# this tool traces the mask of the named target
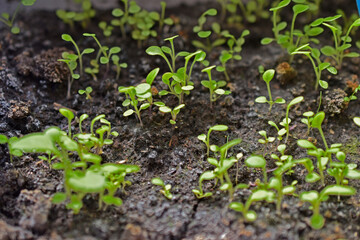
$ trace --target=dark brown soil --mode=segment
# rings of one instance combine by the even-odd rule
[[[322,230],[313,230],[308,223],[312,213],[308,204],[301,203],[297,197],[285,197],[281,216],[276,215],[274,203],[258,203],[251,207],[258,213],[258,219],[253,223],[246,223],[242,216],[227,207],[229,202],[228,195],[214,187],[214,182],[207,182],[204,187],[215,192],[213,197],[201,200],[196,199],[191,190],[198,187],[198,179],[201,173],[212,168],[206,161],[206,148],[196,137],[215,124],[224,124],[230,126],[226,133],[213,133],[212,142],[221,145],[228,139],[241,138],[244,142],[230,150],[229,154],[244,153],[244,158],[240,161],[238,173],[235,166],[230,172],[233,179],[238,175],[238,182],[254,184],[256,178],[261,178],[261,172],[246,168],[242,160],[254,153],[261,153],[263,147],[257,142],[259,138],[258,131],[265,130],[273,137],[275,130],[267,125],[269,119],[277,123],[286,115],[284,106],[274,106],[272,114],[268,115],[268,106],[254,103],[256,97],[267,94],[265,84],[259,77],[258,66],[263,65],[265,69],[274,68],[286,58],[282,49],[275,44],[260,46],[261,37],[272,36],[270,21],[262,21],[246,26],[251,32],[242,51],[243,60],[237,62],[229,69],[232,94],[219,100],[213,109],[209,108],[208,93],[199,82],[207,76],[201,73],[202,66],[195,65],[193,77],[195,88],[185,99],[186,106],[178,116],[176,128],[169,124],[169,116],[161,114],[156,109],[142,113],[144,125],[143,129],[135,117],[123,118],[124,109],[121,104],[125,97],[117,92],[117,86],[135,85],[143,81],[149,71],[160,66],[162,74],[168,68],[160,58],[147,56],[144,49],[137,49],[136,42],[121,39],[116,30],[112,37],[105,39],[95,23],[110,17],[110,12],[100,12],[85,31],[79,26],[71,34],[81,47],[96,47],[94,42],[81,36],[81,32],[95,32],[102,42],[109,46],[121,46],[121,62],[127,62],[129,67],[122,71],[120,81],[115,81],[115,71],[110,71],[105,79],[105,68],[101,70],[98,81],[92,81],[89,75],[73,84],[71,100],[66,100],[66,68],[56,61],[64,48],[72,49],[71,45],[61,40],[61,34],[68,32],[68,27],[59,20],[54,13],[41,11],[19,16],[22,34],[12,36],[6,28],[0,29],[0,133],[12,137],[43,130],[50,126],[58,126],[66,131],[67,121],[58,111],[60,105],[76,110],[77,116],[86,113],[93,117],[104,113],[119,134],[112,145],[105,148],[102,157],[104,162],[123,162],[140,165],[141,172],[127,176],[133,184],[126,188],[126,193],[118,192],[124,203],[121,207],[110,206],[102,212],[97,209],[97,197],[89,195],[84,199],[84,207],[76,216],[63,205],[52,205],[50,200],[55,191],[63,191],[61,172],[51,169],[35,155],[27,155],[10,163],[7,147],[0,144],[0,239],[120,239],[124,240],[141,239],[184,239],[188,240],[213,239],[359,239],[360,229],[360,193],[337,201],[335,197],[321,204],[321,213],[326,217],[326,224]],[[323,93],[323,103],[322,108],[327,114],[323,129],[329,143],[344,143],[347,161],[359,164],[359,145],[360,129],[353,124],[352,117],[360,115],[359,101],[352,101],[348,106],[340,101],[349,92],[349,82],[359,81],[360,62],[359,58],[345,61],[343,68],[334,76],[326,73],[322,76],[329,82],[329,90]],[[296,139],[306,138],[306,126],[300,122],[302,113],[310,110],[317,111],[319,93],[314,90],[314,73],[307,58],[296,57],[292,66],[297,73],[294,79],[284,85],[277,79],[271,82],[273,96],[281,96],[288,101],[299,95],[305,96],[305,102],[291,109],[292,135],[289,140],[288,151],[296,159],[304,157],[306,152],[296,146]],[[176,49],[195,51],[190,42],[194,36],[191,29],[196,24],[197,18],[207,7],[217,5],[212,3],[191,9],[185,6],[167,11],[180,19],[180,25],[172,28],[157,39],[151,39],[146,45],[165,45],[163,38],[178,34],[182,37],[175,39]],[[297,193],[312,190],[322,190],[320,184],[309,184],[304,181],[304,167],[297,166],[293,175],[284,177],[287,183],[298,180]],[[323,1],[324,16],[335,15],[334,10],[340,7],[349,13],[356,10],[355,2],[335,1]],[[166,200],[150,182],[153,177],[159,177],[172,186],[173,201]],[[78,94],[76,90],[91,86],[94,90],[91,102]],[[235,192],[234,200],[244,202],[250,194],[249,189]],[[208,58],[216,65],[221,49],[216,49]],[[314,130],[309,134],[322,147],[321,136]],[[167,96],[163,100],[174,107],[177,100]],[[350,181],[350,185],[360,190],[360,181]],[[154,84],[159,90],[164,88],[158,77]],[[269,159],[268,170],[275,167],[274,161]],[[330,176],[325,179],[328,184],[336,183]],[[219,79],[224,76],[213,71],[214,78]],[[331,37],[326,35],[321,39],[326,42]],[[85,58],[85,66],[91,59]],[[77,125],[74,121],[73,126],[77,132]]]

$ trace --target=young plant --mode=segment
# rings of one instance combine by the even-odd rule
[[[286,144],[289,136],[289,130],[290,130],[289,126],[291,122],[291,119],[289,117],[289,112],[291,107],[303,101],[304,99],[303,95],[295,98],[287,105],[286,113],[286,116],[280,124],[281,125],[285,128],[286,132],[285,144]]]
[[[126,37],[125,27],[127,23],[129,15],[130,12],[132,14],[140,10],[140,7],[137,5],[131,5],[129,8],[129,0],[121,0],[122,3],[123,1],[124,6],[124,10],[117,8],[113,9],[112,14],[115,18],[116,17],[120,19],[115,19],[110,22],[114,26],[119,26],[122,34],[122,38],[125,39]]]
[[[212,165],[216,167],[215,169],[210,171],[206,171],[202,173],[199,179],[199,189],[193,189],[192,191],[197,198],[202,198],[212,196],[211,192],[203,193],[202,182],[205,180],[209,180],[216,179],[216,182],[220,180],[220,190],[224,191],[228,191],[230,200],[232,200],[235,189],[231,181],[228,171],[238,160],[237,158],[233,157],[227,158],[227,151],[232,147],[241,143],[242,139],[234,139],[220,147],[215,145],[211,146],[211,150],[219,153],[220,160],[218,160],[215,158],[208,158],[207,161]]]
[[[21,5],[26,6],[31,6],[37,1],[35,0],[21,0],[18,4],[15,10],[12,14],[12,16],[9,15],[11,14],[4,12],[2,13],[0,17],[0,21],[4,23],[6,26],[10,28],[11,33],[16,34],[20,33],[20,29],[19,27],[14,25],[16,16],[18,12],[20,9]]]
[[[82,58],[84,54],[89,54],[94,52],[95,50],[92,48],[87,48],[85,49],[80,53],[79,47],[78,46],[71,36],[68,34],[62,34],[62,36],[61,36],[64,41],[71,42],[74,46],[76,50],[79,62],[80,70],[80,74],[83,74],[83,62]]]
[[[80,89],[79,91],[78,89],[78,93],[81,95],[85,94],[86,96],[86,100],[91,100],[92,98],[90,94],[91,94],[93,90],[92,87],[89,86],[88,88],[87,86],[85,90]]]
[[[71,123],[74,118],[74,113],[70,110],[66,108],[60,108],[59,111],[62,115],[68,119],[68,135],[71,139],[72,138],[71,129]]]
[[[259,143],[264,145],[263,154],[264,158],[267,154],[266,152],[268,144],[273,142],[275,141],[275,137],[268,137],[266,131],[262,130],[258,132],[263,138],[264,139],[259,139],[258,141]]]
[[[86,67],[85,69],[85,73],[87,73],[91,75],[94,81],[97,81],[97,76],[96,76],[99,72],[99,65],[96,59],[92,59],[90,62],[91,67]]]
[[[336,153],[336,158],[340,161],[338,162],[332,162],[328,165],[331,167],[327,169],[327,173],[331,176],[335,178],[337,186],[338,185],[345,185],[349,184],[347,179],[359,179],[360,177],[360,171],[356,169],[357,165],[355,164],[349,164],[345,163],[346,154],[340,151]]]
[[[345,53],[345,50],[348,50],[351,46],[351,42],[352,40],[350,36],[349,36],[353,28],[360,26],[360,18],[356,19],[348,28],[345,35],[342,35],[343,31],[341,26],[337,24],[331,24],[335,20],[341,17],[341,15],[337,15],[333,17],[324,18],[320,18],[314,21],[311,25],[313,26],[317,26],[322,24],[330,29],[333,35],[334,43],[334,47],[328,45],[321,48],[321,52],[325,55],[333,58],[336,62],[338,68],[342,68],[341,67],[343,60],[343,58],[347,57],[351,57],[351,58],[360,56],[360,54],[355,52],[349,52]]]
[[[97,44],[99,48],[99,52],[101,52],[102,56],[100,58],[100,63],[102,64],[106,64],[106,73],[108,72],[109,68],[109,63],[112,55],[115,54],[119,53],[121,50],[121,48],[119,47],[111,47],[110,49],[106,46],[102,46],[95,34],[85,33],[83,33],[83,36],[90,37],[92,37],[95,41]],[[99,54],[97,55],[100,56]]]
[[[294,163],[293,162],[289,162],[285,164],[284,164],[280,167],[274,171],[274,177],[271,178],[269,182],[268,187],[271,189],[275,189],[277,193],[276,200],[276,210],[279,215],[281,214],[281,205],[284,195],[293,195],[296,189],[295,184],[296,186],[297,182],[295,179],[291,184],[292,185],[284,186],[283,185],[283,180],[282,182],[283,175],[286,171],[287,172],[293,167]]]
[[[268,181],[266,167],[266,161],[263,156],[257,155],[252,155],[245,160],[245,165],[250,168],[261,168],[263,173],[263,183],[260,183],[259,188],[262,189],[267,189],[268,187]]]
[[[240,54],[242,50],[242,46],[245,42],[245,36],[249,35],[251,31],[247,30],[244,30],[239,38],[237,40],[232,34],[228,33],[222,33],[224,37],[228,38],[227,43],[229,50],[223,50],[220,55],[219,60],[221,62],[221,66],[217,66],[216,69],[219,72],[223,72],[227,81],[231,81],[227,71],[226,64],[227,62],[231,60],[232,64],[234,60],[240,61],[242,58]]]
[[[273,78],[275,74],[275,70],[273,69],[268,69],[270,70],[266,70],[263,74],[262,77],[267,86],[268,93],[269,97],[269,101],[265,96],[256,97],[255,102],[260,103],[268,103],[269,105],[269,114],[271,111],[272,107],[275,103],[278,104],[283,104],[287,102],[282,98],[276,98],[275,102],[274,100],[273,102],[270,86],[270,82]]]
[[[332,67],[330,63],[328,62],[322,62],[320,58],[321,53],[318,49],[310,47],[309,44],[304,44],[306,45],[301,46],[293,51],[291,54],[293,55],[297,54],[301,54],[307,56],[311,62],[316,76],[315,89],[317,91],[319,84],[322,88],[326,89],[328,88],[328,84],[326,81],[322,80],[321,81],[321,77],[322,71],[326,69],[326,70],[332,74],[337,74],[337,72],[336,68]]]
[[[214,32],[220,37],[213,42],[211,42],[211,38],[212,32],[211,30],[204,30],[204,24],[205,24],[207,20],[207,16],[216,16],[217,14],[217,10],[212,8],[206,11],[202,14],[198,20],[198,25],[193,28],[194,33],[196,33],[200,38],[205,39],[206,39],[206,43],[205,44],[200,41],[196,40],[192,41],[192,44],[196,47],[204,50],[209,53],[215,47],[223,45],[226,41],[226,39],[221,36],[221,33],[220,24],[216,23],[213,23],[211,27]]]
[[[315,229],[321,229],[324,225],[325,221],[324,217],[320,214],[320,205],[322,201],[327,201],[328,197],[331,195],[344,196],[348,196],[355,195],[356,191],[355,189],[349,186],[330,185],[326,187],[319,193],[316,191],[302,192],[300,195],[300,200],[304,202],[309,202],[312,206],[313,215],[312,216],[310,220],[311,226]]]
[[[170,124],[174,125],[176,124],[176,120],[177,116],[179,113],[181,109],[185,107],[185,104],[181,104],[172,109],[164,104],[163,102],[155,102],[154,104],[159,107],[159,111],[163,113],[170,113],[172,117],[170,120]]]
[[[120,58],[119,57],[118,55],[113,55],[111,58],[114,65],[115,65],[116,69],[116,80],[118,80],[120,76],[121,69],[123,68],[127,68],[127,63],[119,63]]]
[[[315,112],[309,111],[304,113],[303,112],[303,116],[307,118],[302,118],[301,121],[303,123],[306,125],[307,125],[307,134],[305,135],[309,135],[311,127],[311,123],[313,119],[314,113]]]
[[[146,49],[146,52],[148,55],[155,56],[157,55],[162,57],[166,62],[168,66],[171,73],[175,73],[177,70],[175,65],[177,57],[185,57],[189,55],[189,53],[184,51],[182,51],[176,54],[174,46],[174,39],[178,37],[178,35],[175,35],[175,36],[164,39],[164,41],[169,41],[170,43],[171,48],[170,48],[166,46],[158,47],[160,46],[151,46]],[[170,61],[166,55],[166,54],[170,56]]]
[[[208,75],[208,79],[210,80],[202,80],[201,83],[202,85],[210,90],[210,108],[214,107],[213,106],[213,103],[223,95],[229,95],[231,92],[227,90],[220,88],[226,86],[226,81],[220,81],[212,80],[211,71],[211,70],[217,66],[213,65],[202,70],[202,72],[206,72]]]
[[[74,54],[71,54],[67,52],[63,52],[62,55],[62,59],[58,59],[58,61],[64,62],[67,66],[70,72],[70,74],[68,77],[67,100],[71,98],[71,87],[73,83],[74,79],[79,79],[80,77],[80,75],[73,72],[76,70],[77,66],[77,62],[78,56]]]
[[[194,84],[191,80],[191,76],[193,67],[196,62],[200,62],[204,60],[206,55],[203,51],[199,50],[195,52],[190,54],[185,57],[185,62],[184,67],[177,69],[176,73],[166,72],[168,73],[163,74],[162,79],[163,83],[164,83],[168,86],[169,90],[163,90],[159,92],[159,96],[164,96],[170,94],[175,95],[179,101],[179,105],[183,103],[184,94],[189,95],[190,91],[194,89]],[[192,58],[194,58],[189,68],[188,67],[189,63]]]
[[[232,202],[229,204],[229,208],[238,212],[241,212],[246,220],[246,221],[251,222],[255,221],[257,217],[257,215],[255,211],[251,210],[249,210],[252,204],[252,203],[262,201],[273,202],[275,198],[275,196],[274,192],[262,189],[258,189],[258,190],[253,191],[249,198],[247,200],[245,204],[245,206],[243,203],[239,202]]]
[[[173,196],[170,191],[171,189],[171,185],[169,184],[165,185],[162,179],[158,178],[153,178],[151,181],[152,184],[162,187],[162,191],[161,189],[160,191],[167,199],[172,200]]]
[[[159,32],[162,31],[164,24],[168,25],[172,25],[174,24],[174,20],[173,22],[172,18],[165,18],[165,17],[166,2],[165,1],[161,1],[160,3],[161,7],[161,13],[159,21]]]
[[[114,26],[109,25],[104,21],[100,21],[98,25],[101,30],[103,31],[103,35],[106,37],[110,37],[112,33],[113,27]]]
[[[207,148],[207,157],[209,157],[210,143],[210,135],[212,131],[226,131],[228,130],[228,126],[224,125],[217,125],[210,127],[207,134],[208,135],[202,134],[197,137],[200,141],[204,142]]]
[[[75,0],[76,3],[81,4],[81,12],[67,11],[60,9],[56,11],[56,15],[66,24],[69,24],[72,30],[74,31],[74,22],[80,22],[82,27],[86,28],[89,23],[91,18],[95,16],[96,12],[92,7],[92,5],[91,0]]]
[[[138,118],[141,125],[142,127],[143,125],[141,118],[140,111],[149,108],[153,103],[152,93],[151,90],[151,86],[157,75],[160,69],[159,68],[155,68],[147,75],[146,79],[146,83],[142,83],[138,85],[135,87],[132,86],[128,87],[119,87],[118,89],[120,93],[125,93],[126,97],[122,104],[124,107],[133,106],[134,110],[133,109],[129,109],[122,114],[126,117],[131,115],[134,113],[136,114]],[[141,102],[145,102],[143,101],[148,101],[142,104],[138,108],[138,103]]]

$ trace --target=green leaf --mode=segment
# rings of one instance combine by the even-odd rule
[[[20,32],[20,28],[16,26],[15,26],[11,28],[11,33],[15,34],[19,34]]]
[[[300,96],[295,98],[288,104],[288,108],[303,101],[304,99],[304,97],[302,96]]]
[[[100,63],[103,64],[107,64],[109,61],[110,60],[106,57],[102,56],[100,59]]]
[[[232,202],[229,204],[229,208],[239,212],[242,212],[244,209],[244,205],[242,203],[238,202]]]
[[[266,71],[265,71],[263,75],[262,74],[263,80],[267,83],[268,83],[273,79],[275,72],[275,70],[274,69],[270,69]]]
[[[162,179],[158,178],[153,178],[151,181],[152,184],[164,187],[165,185]]]
[[[337,73],[337,69],[335,67],[331,67],[331,66],[325,69],[332,74],[336,75]]]
[[[270,38],[264,38],[261,40],[261,44],[263,45],[267,45],[274,41],[276,39]]]
[[[205,13],[204,11],[203,15],[216,16],[217,14],[217,10],[213,8],[210,8],[212,9],[208,9]]]
[[[324,188],[321,192],[321,198],[325,196],[332,195],[337,195],[348,196],[353,195],[357,192],[356,191],[353,187],[348,186],[332,185]]]
[[[303,148],[310,149],[316,149],[316,146],[314,144],[307,140],[301,139],[297,141],[298,146],[299,146]]]
[[[316,229],[320,229],[324,226],[325,220],[323,216],[319,214],[315,214],[311,217],[310,221],[312,228]]]
[[[258,155],[253,155],[255,156],[251,156],[245,160],[245,163],[247,167],[256,168],[264,168],[266,165],[266,161],[263,157]]]
[[[257,98],[256,97],[255,102],[260,103],[267,103],[268,102],[265,96],[261,96]]]
[[[328,87],[328,83],[326,81],[320,80],[319,79],[319,84],[322,88],[327,89]]]
[[[61,36],[64,41],[73,41],[72,37],[68,34],[62,34]]]
[[[329,67],[330,65],[330,63],[326,62],[322,62],[324,63],[319,64],[319,66],[318,66],[321,71]]]
[[[120,17],[124,15],[124,13],[122,9],[116,8],[117,9],[113,9],[112,14],[114,17]]]
[[[102,200],[105,204],[110,205],[121,206],[123,203],[121,199],[119,198],[107,195],[105,196],[104,197],[103,195]]]
[[[170,108],[166,106],[161,106],[159,109],[160,112],[166,113],[170,113],[172,111],[171,108]]]
[[[7,136],[6,136],[2,134],[0,134],[0,144],[3,144],[8,143],[8,139]]]
[[[324,112],[320,112],[316,114],[313,119],[311,125],[314,128],[321,128],[322,123],[325,117],[325,113]]]
[[[204,38],[208,38],[211,34],[213,32],[209,31],[201,31],[197,33],[199,37]]]
[[[134,110],[130,109],[129,109],[123,113],[123,116],[127,117],[133,114],[134,112]]]
[[[21,0],[21,3],[25,6],[31,6],[37,1],[35,0]]]
[[[290,4],[291,0],[282,0],[276,7],[270,8],[270,11],[276,11],[280,9],[285,7]]]
[[[156,55],[165,56],[163,52],[160,47],[156,46],[151,46],[146,49],[146,53],[149,55]]]
[[[145,103],[140,106],[140,110],[144,110],[150,107],[150,103]]]
[[[210,129],[214,131],[227,131],[228,130],[228,126],[224,125],[215,125],[214,127],[213,125]]]
[[[149,91],[150,91],[151,87],[150,84],[146,83],[142,83],[138,85],[135,88],[136,94],[139,95],[143,94]]]
[[[51,202],[54,204],[58,204],[64,202],[66,200],[67,196],[65,193],[55,193],[52,198]]]
[[[299,4],[295,4],[297,5],[293,6],[293,11],[295,15],[296,13],[296,15],[304,12],[308,10],[309,8],[309,6],[307,5]]]
[[[353,120],[356,125],[360,127],[360,117],[354,117]]]
[[[91,171],[92,170],[87,170],[84,176],[75,176],[77,175],[72,176],[68,179],[68,183],[71,189],[79,192],[88,193],[94,193],[101,192],[105,189],[106,183],[105,181],[105,177],[98,173]]]
[[[121,50],[121,48],[119,47],[112,47],[111,49],[110,47],[109,53],[112,54],[116,54],[120,52]]]

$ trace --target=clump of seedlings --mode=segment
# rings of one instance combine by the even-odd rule
[[[302,192],[300,195],[300,200],[305,202],[309,202],[312,206],[313,215],[312,216],[310,220],[311,226],[315,229],[321,229],[324,225],[325,221],[324,217],[320,214],[320,206],[321,202],[326,201],[327,201],[330,195],[340,196],[348,196],[355,195],[356,191],[355,189],[349,186],[330,185],[330,186],[325,187],[320,193],[314,190],[306,192]]]
[[[202,72],[206,72],[209,80],[202,80],[201,83],[204,87],[209,89],[210,93],[210,108],[214,107],[213,106],[213,102],[214,102],[222,96],[225,95],[229,95],[231,92],[227,90],[222,89],[222,87],[226,86],[226,81],[218,81],[212,80],[211,70],[217,66],[213,65],[202,70]]]
[[[75,22],[80,22],[80,23],[83,28],[86,28],[90,22],[91,18],[94,18],[96,13],[92,6],[91,0],[74,0],[76,3],[81,4],[81,12],[67,11],[60,9],[56,11],[56,15],[66,24],[70,25],[71,30],[75,32]]]
[[[176,120],[177,116],[180,112],[181,109],[185,107],[185,104],[181,104],[172,109],[169,107],[164,104],[166,103],[160,102],[156,102],[153,104],[159,107],[159,111],[163,113],[170,113],[171,115],[170,124],[174,125],[176,124]]]
[[[212,192],[204,192],[202,185],[203,181],[207,180],[211,180],[215,179],[217,184],[218,180],[220,183],[219,189],[223,191],[228,191],[230,200],[232,200],[235,189],[233,184],[230,178],[228,171],[239,159],[235,157],[227,158],[227,153],[230,148],[241,143],[242,140],[238,138],[230,141],[220,147],[216,145],[210,146],[210,150],[217,154],[219,159],[212,157],[207,158],[208,163],[216,167],[214,170],[206,171],[202,173],[199,179],[199,189],[193,189],[192,191],[198,199],[212,196]]]
[[[162,193],[167,199],[172,200],[173,198],[173,196],[170,191],[171,190],[171,186],[170,184],[166,184],[166,186],[163,180],[159,178],[153,178],[151,181],[152,184],[162,187],[162,190],[161,188],[160,193]]]
[[[77,92],[81,95],[85,94],[86,96],[86,100],[90,100],[92,99],[91,95],[90,95],[93,91],[92,87],[89,86],[84,89],[77,90],[79,91]]]
[[[283,104],[287,102],[282,98],[276,98],[276,100],[274,102],[273,100],[270,87],[270,82],[273,78],[275,74],[275,70],[274,69],[270,69],[268,70],[267,70],[263,73],[262,78],[264,81],[266,83],[269,97],[269,101],[265,96],[256,97],[255,102],[260,103],[268,103],[269,105],[269,112],[270,114],[273,105],[276,104]]]
[[[10,14],[5,12],[1,13],[0,20],[0,22],[2,22],[9,28],[10,28],[11,33],[15,34],[19,34],[20,33],[20,29],[19,27],[15,25],[15,19],[17,14],[20,9],[21,5],[26,6],[31,6],[37,1],[35,0],[20,0],[14,12],[13,12],[11,16]]]

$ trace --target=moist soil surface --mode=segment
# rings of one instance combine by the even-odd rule
[[[267,96],[266,86],[258,71],[258,66],[263,65],[265,69],[274,68],[289,58],[277,44],[260,45],[261,38],[272,36],[270,21],[264,20],[242,26],[251,32],[243,48],[241,61],[235,61],[229,68],[231,94],[218,100],[211,109],[209,105],[209,93],[199,82],[208,76],[201,72],[204,66],[195,65],[192,78],[196,88],[185,99],[186,107],[181,110],[175,127],[169,123],[170,116],[162,114],[155,108],[142,112],[143,128],[134,116],[123,117],[126,107],[121,106],[125,96],[118,92],[117,87],[140,84],[152,68],[160,67],[160,73],[166,72],[168,67],[160,57],[148,56],[145,52],[146,47],[152,45],[162,46],[168,44],[161,39],[178,34],[175,44],[177,50],[196,51],[190,41],[195,38],[192,29],[201,13],[210,7],[219,7],[214,2],[191,8],[183,5],[166,11],[181,22],[165,30],[157,38],[151,39],[139,49],[136,42],[120,38],[120,31],[115,30],[111,37],[105,38],[97,26],[98,21],[110,19],[110,12],[98,12],[96,17],[85,30],[77,25],[73,31],[56,17],[54,12],[38,11],[19,16],[17,21],[23,31],[18,35],[12,35],[3,27],[0,32],[0,133],[12,137],[42,131],[51,126],[57,126],[67,131],[67,120],[57,111],[61,107],[71,108],[79,116],[85,112],[92,118],[100,114],[106,114],[106,118],[119,133],[112,145],[104,147],[102,157],[104,162],[135,164],[140,165],[140,172],[126,176],[133,184],[115,194],[124,201],[121,207],[109,206],[104,210],[98,210],[97,195],[87,195],[84,199],[84,205],[79,214],[74,214],[62,204],[56,205],[51,204],[51,196],[56,192],[64,192],[62,172],[52,169],[35,154],[27,154],[10,162],[7,145],[0,145],[0,239],[11,239],[173,239],[358,239],[360,232],[360,191],[352,197],[330,197],[328,201],[321,204],[320,212],[325,216],[326,222],[322,230],[313,230],[310,225],[311,210],[308,203],[303,203],[296,197],[288,196],[283,200],[281,216],[276,214],[275,203],[257,202],[250,208],[257,212],[259,218],[253,223],[246,222],[241,214],[228,208],[229,200],[227,193],[220,191],[213,181],[206,181],[204,188],[214,193],[212,197],[198,200],[190,190],[197,188],[200,173],[214,168],[206,161],[206,149],[204,144],[197,139],[198,135],[206,132],[213,125],[224,124],[230,127],[227,132],[212,132],[211,143],[219,145],[226,143],[226,139],[242,138],[242,143],[228,151],[230,157],[242,152],[243,158],[229,172],[233,182],[250,184],[254,189],[256,178],[262,178],[261,171],[244,167],[244,159],[253,153],[262,154],[263,146],[258,143],[260,130],[266,130],[269,136],[276,136],[276,129],[266,124],[270,120],[278,123],[285,115],[285,105],[275,105],[269,115],[267,105],[253,102],[257,96]],[[352,117],[360,115],[360,108],[357,101],[343,103],[343,97],[352,92],[351,87],[359,81],[360,58],[346,59],[337,76],[323,72],[323,78],[329,82],[329,89],[322,92],[321,110],[327,112],[323,127],[328,144],[342,143],[347,156],[346,161],[359,164],[359,142],[360,130],[353,124]],[[311,110],[316,112],[319,105],[319,92],[314,90],[315,75],[308,59],[296,55],[292,66],[297,75],[290,81],[278,71],[277,78],[271,82],[273,96],[280,96],[288,101],[298,96],[304,96],[305,101],[290,109],[291,133],[287,146],[287,153],[298,159],[306,156],[305,150],[297,147],[296,139],[310,139],[320,147],[324,145],[317,130],[313,130],[307,135],[307,127],[300,122],[303,112]],[[120,80],[115,80],[115,73],[112,69],[106,74],[103,65],[96,82],[88,74],[73,83],[71,99],[66,99],[68,71],[64,64],[58,62],[62,52],[74,49],[60,38],[62,33],[70,33],[81,48],[90,47],[96,48],[95,41],[81,36],[83,32],[95,32],[104,45],[121,47],[121,62],[128,62],[128,68],[122,70]],[[284,176],[284,182],[290,184],[294,179],[298,181],[296,192],[315,190],[319,191],[323,188],[320,183],[309,184],[305,182],[306,170],[301,166],[295,166],[293,174]],[[342,8],[348,15],[356,10],[355,1],[324,1],[320,16],[333,16],[337,8]],[[173,200],[168,200],[159,192],[160,188],[151,184],[152,177],[159,177],[172,186]],[[245,202],[251,190],[236,190],[234,201]],[[217,60],[222,48],[220,46],[207,55],[212,64],[220,64]],[[77,89],[94,88],[91,100],[86,100],[85,96],[77,94]],[[175,107],[178,100],[170,96],[160,98],[168,105]],[[159,90],[166,89],[158,75],[153,85]],[[330,45],[330,33],[325,33],[319,40]],[[267,169],[276,169],[274,160],[267,158]],[[360,181],[350,180],[349,185],[360,190]],[[223,79],[223,74],[213,71],[213,79]],[[335,184],[334,179],[327,175],[325,184]],[[90,57],[84,57],[84,66],[89,65]],[[242,30],[232,29],[237,37]],[[72,125],[76,133],[78,124],[74,121]],[[89,123],[84,123],[84,128],[89,128]],[[299,22],[307,20],[299,17]]]

